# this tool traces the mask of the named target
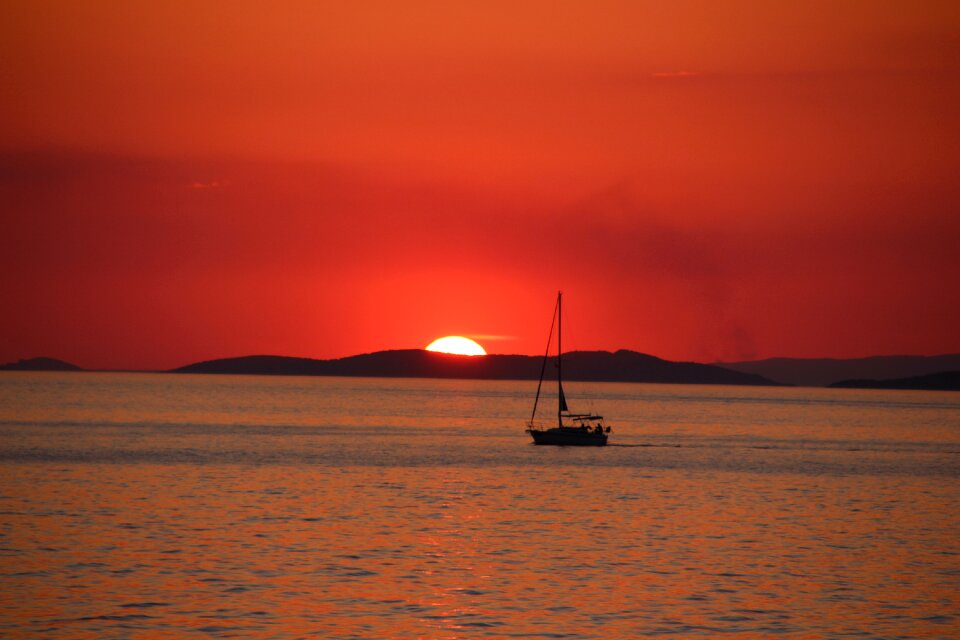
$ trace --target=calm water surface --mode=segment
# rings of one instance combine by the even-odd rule
[[[614,427],[611,447],[597,449],[533,447],[523,432],[536,383],[508,382],[114,374],[1,373],[0,383],[0,637],[124,637],[549,638],[708,637],[859,638],[958,638],[960,625],[960,394],[943,393],[570,383],[571,408],[600,411]]]

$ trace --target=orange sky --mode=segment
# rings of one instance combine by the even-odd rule
[[[960,352],[960,4],[947,2],[629,2],[325,3],[302,2],[151,6],[129,3],[5,2],[0,9],[0,362],[46,354],[93,368],[165,368],[216,357],[268,353],[326,358],[388,348],[422,347],[439,335],[470,334],[493,353],[540,353],[556,289],[565,289],[567,348],[633,349],[676,360]]]

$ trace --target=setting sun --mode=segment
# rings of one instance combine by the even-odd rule
[[[426,347],[426,351],[431,351],[444,353],[473,356],[480,355],[486,355],[486,352],[482,346],[473,340],[460,336],[446,336],[435,340]]]

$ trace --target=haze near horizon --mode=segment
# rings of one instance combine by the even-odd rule
[[[0,108],[0,301],[0,363],[47,354],[88,368],[165,369],[214,358],[262,353],[327,359],[387,349],[421,348],[440,336],[466,335],[493,353],[542,354],[554,292],[565,290],[564,350],[631,349],[675,361],[960,353],[960,251],[960,114],[960,8],[948,3],[849,2],[796,4],[745,2],[456,3],[286,3],[267,12],[255,3],[194,7],[12,2],[0,6],[0,71],[5,79]]]

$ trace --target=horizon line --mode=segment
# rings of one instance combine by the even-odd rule
[[[514,357],[543,358],[543,354],[492,353],[472,355],[458,354],[430,351],[424,348],[406,348],[382,349],[329,358],[262,353],[217,357],[193,361],[167,369],[135,368],[91,368],[80,366],[74,362],[51,356],[36,356],[0,363],[0,368],[38,360],[52,360],[75,367],[80,372],[128,373],[170,373],[186,367],[205,363],[246,358],[281,358],[327,362],[391,352],[422,352],[447,357],[475,359],[490,357]],[[758,363],[774,360],[823,361],[846,361],[865,360],[875,358],[932,358],[950,356],[960,356],[960,352],[944,352],[931,354],[909,353],[876,354],[852,357],[837,357],[773,356],[753,359],[704,361],[698,360],[673,360],[634,349],[620,348],[615,350],[601,349],[579,349],[562,352],[566,354],[581,353],[602,353],[615,354],[619,352],[635,353],[674,363],[690,363],[721,366],[728,364]],[[0,369],[0,371],[16,371],[16,369]],[[546,356],[555,358],[555,354]]]

